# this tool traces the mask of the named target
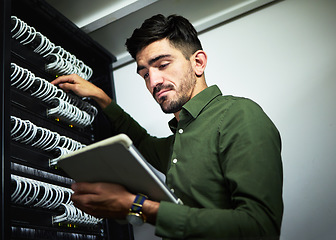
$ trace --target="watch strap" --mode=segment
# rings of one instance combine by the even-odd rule
[[[148,198],[146,195],[142,194],[137,194],[134,200],[130,209],[130,212],[140,213],[142,211],[142,207],[145,200],[149,199]]]

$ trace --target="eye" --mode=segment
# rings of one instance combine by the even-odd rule
[[[145,73],[143,76],[143,77],[145,80],[149,77],[149,73]]]
[[[159,66],[159,70],[160,68],[161,70],[166,68],[169,64],[170,63],[164,63],[166,64],[162,64]]]

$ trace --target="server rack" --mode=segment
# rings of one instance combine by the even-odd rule
[[[59,75],[75,72],[89,78],[91,82],[102,88],[111,98],[115,100],[112,63],[116,58],[104,49],[61,14],[42,0],[2,0],[1,5],[1,95],[1,176],[2,184],[1,207],[1,239],[95,239],[99,240],[118,239],[133,239],[129,225],[120,225],[111,220],[101,220],[86,215],[73,207],[68,200],[70,195],[69,188],[72,180],[53,163],[60,155],[115,134],[109,127],[108,121],[94,102],[89,99],[83,99],[72,94],[57,90],[48,83]],[[71,67],[69,61],[76,65]]]

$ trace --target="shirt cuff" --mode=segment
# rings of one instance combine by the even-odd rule
[[[184,229],[189,207],[168,202],[161,201],[156,221],[156,227],[155,231],[156,235],[163,237],[172,238],[183,238],[185,231]]]

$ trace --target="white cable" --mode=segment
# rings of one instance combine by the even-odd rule
[[[70,201],[70,197],[73,192],[71,189],[51,184],[35,180],[20,176],[14,175],[12,173],[11,178],[16,184],[16,188],[11,195],[12,202],[19,204],[23,204],[29,206],[41,207],[45,208],[54,209],[63,204],[69,204]],[[45,190],[42,190],[43,194],[39,200],[38,198],[41,188]],[[64,198],[67,193],[69,195],[68,199]]]
[[[20,180],[15,176],[12,175],[12,180],[16,183],[16,187],[12,194],[11,195],[11,200],[14,201],[15,201],[18,196],[19,192],[20,192],[21,188]]]
[[[53,43],[45,36],[39,32],[34,28],[26,24],[26,23],[15,16],[11,16],[12,30],[11,28],[12,38],[19,40],[22,45],[26,45],[30,43],[34,40],[40,43],[38,45],[33,51],[41,55],[42,57],[47,58],[51,55],[59,55],[59,58],[56,58],[56,62],[52,62],[51,65],[47,64],[45,69],[50,72],[54,72],[58,75],[75,73],[87,80],[91,79],[92,73],[92,69],[81,61],[78,60],[75,56],[59,46],[57,46]]]
[[[15,136],[15,135],[20,129],[22,125],[22,123],[21,119],[17,118],[18,117],[11,116],[11,121],[14,121],[15,123],[11,130],[11,135],[12,137]]]
[[[51,117],[57,117],[66,122],[74,125],[80,127],[84,127],[89,126],[93,122],[95,115],[90,115],[86,112],[81,110],[77,107],[65,101],[60,98],[54,98],[49,100],[51,102],[58,105],[55,107],[47,110],[47,115]]]
[[[70,204],[63,204],[59,205],[62,206],[64,210],[63,214],[57,216],[53,216],[53,223],[68,223],[82,225],[97,225],[100,221],[101,223],[102,219],[96,218],[88,214],[83,212],[80,209],[76,208],[72,203]]]
[[[56,147],[56,150],[57,148],[60,152],[60,155],[59,156],[55,158],[50,160],[49,163],[52,166],[57,165],[58,162],[62,156],[70,153],[71,152],[67,149],[62,147]]]

